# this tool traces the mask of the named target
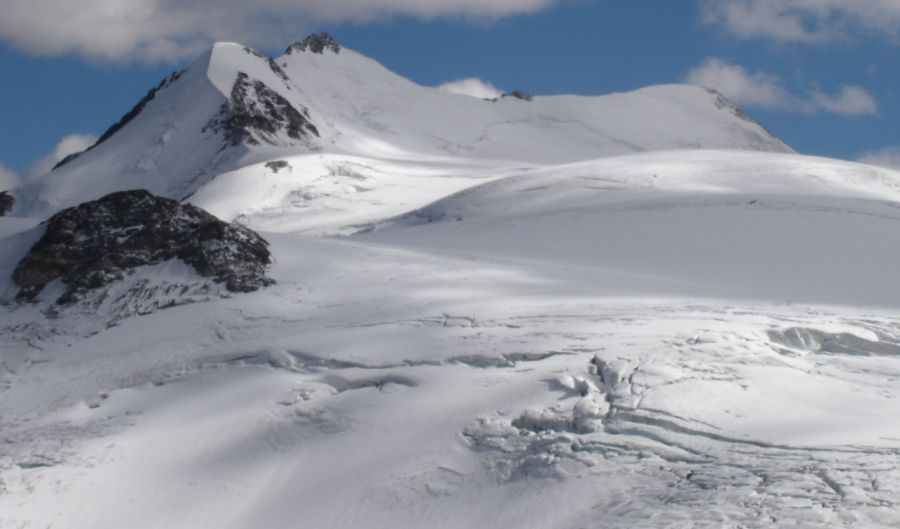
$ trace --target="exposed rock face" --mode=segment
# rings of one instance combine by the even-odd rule
[[[0,216],[6,216],[11,212],[13,207],[15,203],[15,198],[10,192],[4,191],[0,193]]]
[[[85,152],[89,151],[106,141],[114,135],[140,114],[144,109],[156,96],[158,92],[178,80],[184,72],[184,69],[173,73],[169,76],[161,81],[158,86],[153,88],[127,113],[116,123],[110,126],[101,136],[96,143],[84,151],[72,154],[64,158],[53,167],[54,170],[72,161]]]
[[[326,49],[336,54],[340,53],[341,47],[329,33],[318,33],[310,36],[299,42],[293,44],[286,49],[285,53],[289,55],[295,52],[302,51],[309,51],[318,54],[323,54]]]
[[[510,97],[524,101],[530,102],[533,100],[533,96],[522,92],[518,90],[513,91],[502,94],[502,98]]]
[[[290,167],[290,165],[287,161],[281,160],[275,160],[265,163],[266,168],[270,170],[274,173],[278,173],[282,169],[286,169]]]
[[[774,134],[760,123],[750,116],[716,89],[705,87],[705,89],[713,98],[713,102],[717,108],[728,112],[738,118],[758,126],[769,135],[784,146],[784,152],[794,152],[791,148],[785,144]],[[763,138],[760,143],[766,143]]]
[[[705,90],[714,97],[714,103],[718,109],[725,109],[732,113],[735,116],[746,121],[758,124],[757,122],[736,105],[725,97],[722,93],[715,89],[706,87]]]
[[[125,277],[130,269],[178,258],[192,267],[202,276],[223,284],[232,292],[249,292],[274,283],[264,274],[271,261],[267,242],[254,232],[241,226],[225,223],[199,208],[156,196],[144,190],[116,192],[98,200],[61,211],[47,221],[45,233],[20,262],[12,276],[19,289],[18,299],[31,301],[52,281],[61,278],[67,290],[56,302],[65,304],[77,301],[82,294]]]
[[[243,143],[258,145],[261,140],[271,144],[279,144],[278,133],[283,131],[290,139],[301,140],[307,139],[309,134],[319,137],[318,129],[311,123],[307,108],[298,110],[289,101],[260,81],[251,79],[246,73],[239,72],[231,93],[230,101],[222,105],[218,114],[203,130],[223,133],[228,144],[235,146]]]

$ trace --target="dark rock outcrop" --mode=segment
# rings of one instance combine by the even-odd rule
[[[258,137],[271,144],[277,144],[276,134],[283,131],[289,138],[297,140],[306,140],[309,134],[319,137],[318,129],[311,123],[307,108],[297,109],[285,98],[262,82],[250,78],[245,72],[239,72],[231,93],[230,101],[222,105],[219,112],[203,130],[222,133],[229,145],[234,146],[244,143],[255,145],[260,143]]]
[[[290,165],[287,161],[281,160],[274,160],[266,163],[265,167],[270,170],[274,173],[278,173],[282,169],[286,169],[290,167]]]
[[[98,200],[61,211],[46,221],[44,234],[19,263],[13,274],[13,279],[19,288],[18,299],[33,300],[52,280],[61,279],[67,289],[56,303],[66,304],[76,301],[87,292],[123,278],[132,269],[177,258],[191,266],[202,276],[224,285],[231,292],[249,292],[272,284],[273,280],[266,276],[266,267],[271,261],[267,242],[256,233],[242,226],[227,223],[196,207],[153,195],[144,189],[110,194]]]
[[[725,109],[738,118],[758,125],[758,123],[735,104],[726,98],[722,93],[715,89],[706,87],[705,90],[713,97],[715,106],[719,109]]]
[[[511,92],[504,93],[501,97],[505,98],[510,97],[524,101],[531,102],[534,96],[524,93],[518,90],[515,90]]]
[[[326,49],[336,54],[340,53],[341,47],[329,33],[320,33],[309,36],[303,40],[293,44],[286,49],[285,54],[289,55],[295,52],[302,51],[309,51],[318,54],[323,54]]]
[[[0,217],[8,215],[12,210],[15,203],[15,199],[11,192],[4,191],[0,193]]]

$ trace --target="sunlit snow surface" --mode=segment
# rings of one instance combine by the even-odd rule
[[[863,166],[792,156],[722,152],[668,152],[538,170],[502,169],[486,183],[389,222],[372,218],[361,234],[336,239],[270,232],[277,285],[262,292],[181,306],[122,321],[97,333],[83,313],[47,320],[28,308],[4,308],[0,526],[5,527],[761,527],[896,527],[900,489],[900,400],[900,316],[895,266],[900,241],[895,174]],[[327,228],[342,234],[361,220],[351,215]],[[247,215],[248,222],[270,225],[278,215]],[[30,226],[14,219],[2,221],[13,232]]]
[[[900,527],[900,175],[860,164],[785,154],[726,151],[665,151],[601,158],[636,151],[692,147],[673,131],[621,119],[643,146],[606,152],[597,143],[607,132],[573,133],[529,150],[529,141],[579,126],[531,119],[481,142],[461,142],[486,123],[457,127],[485,101],[463,98],[434,139],[420,111],[461,96],[432,95],[347,52],[338,63],[302,56],[284,67],[293,78],[314,70],[323,81],[293,87],[314,115],[329,115],[323,150],[247,151],[197,180],[152,180],[161,192],[190,189],[189,202],[260,231],[272,243],[274,287],[231,298],[177,262],[144,268],[80,306],[52,311],[53,288],[33,305],[16,303],[9,273],[42,229],[35,218],[0,219],[0,528],[483,528]],[[118,150],[99,151],[33,188],[33,211],[51,211],[89,194],[81,179],[98,169],[98,190],[122,184],[112,177],[147,138],[133,131],[120,137]],[[711,113],[697,133],[714,148],[753,149],[734,122]],[[140,182],[162,166],[213,146],[201,142],[196,152],[166,138],[126,180]],[[671,87],[649,91],[656,103],[673,95],[679,116],[703,90]],[[220,99],[231,78],[214,69],[192,81]],[[346,100],[348,82],[381,77],[365,98]],[[638,110],[646,93],[586,107]],[[487,118],[523,112],[523,102],[504,101]],[[547,102],[548,107],[579,108],[564,97]],[[181,125],[197,116],[161,113]],[[231,45],[218,45],[212,55],[236,52]],[[144,123],[158,134],[166,123]]]

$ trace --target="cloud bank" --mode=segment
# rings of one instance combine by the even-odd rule
[[[445,83],[437,87],[437,89],[450,93],[468,96],[483,99],[491,99],[501,97],[503,92],[490,83],[476,78],[468,78]]]
[[[313,30],[317,24],[348,22],[366,22],[387,17],[403,15],[426,19],[453,17],[490,20],[512,15],[533,13],[550,7],[559,0],[257,0],[252,2],[245,0],[0,0],[0,39],[26,52],[42,55],[78,54],[83,56],[108,60],[138,59],[151,62],[180,59],[195,54],[216,40],[237,40],[249,45],[265,46],[276,45],[280,46]]]
[[[827,113],[848,116],[877,115],[879,107],[877,100],[864,88],[857,86],[843,86],[837,94],[831,96],[816,89],[806,96],[800,96],[788,90],[777,76],[763,72],[751,73],[741,66],[716,58],[707,58],[703,63],[689,71],[685,78],[686,82],[716,89],[733,101],[745,106],[792,113],[811,114]]]
[[[900,34],[900,3],[896,0],[701,0],[701,14],[704,21],[709,24],[719,25],[735,36],[741,38],[766,38],[781,42],[791,42],[817,44],[843,39],[855,32],[873,33],[896,40]]]

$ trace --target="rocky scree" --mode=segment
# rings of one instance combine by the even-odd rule
[[[4,191],[0,193],[0,217],[8,215],[12,210],[15,203],[15,198],[9,191]]]
[[[267,143],[275,145],[279,144],[278,133],[283,131],[289,138],[296,140],[308,140],[308,135],[319,136],[318,129],[311,123],[307,108],[297,109],[286,99],[261,81],[251,79],[246,73],[240,71],[231,92],[230,101],[223,104],[218,113],[203,129],[203,131],[222,132],[228,145],[235,146],[245,143],[252,145],[260,145],[260,138]]]
[[[67,290],[55,301],[60,305],[75,302],[85,293],[124,278],[130,269],[178,258],[192,267],[202,276],[223,284],[231,292],[249,292],[275,283],[264,273],[271,260],[267,242],[256,233],[244,227],[224,222],[197,207],[154,195],[143,189],[110,194],[98,200],[63,210],[45,222],[45,233],[19,263],[13,274],[13,280],[20,289],[16,298],[25,301],[33,301],[50,282],[61,278]]]
[[[329,33],[320,33],[309,36],[302,41],[294,43],[286,49],[285,54],[289,55],[295,52],[302,51],[309,51],[316,54],[323,54],[326,49],[336,54],[340,53],[341,47]]]

